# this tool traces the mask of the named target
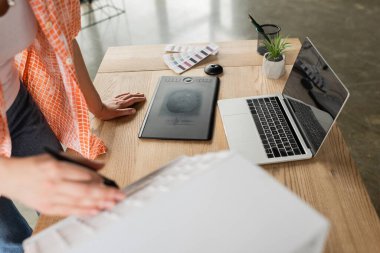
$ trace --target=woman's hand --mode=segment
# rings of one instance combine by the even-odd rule
[[[80,88],[85,99],[90,112],[94,114],[98,118],[102,120],[109,120],[120,117],[135,114],[137,109],[131,108],[134,104],[142,102],[146,100],[144,94],[138,93],[134,94],[130,93],[126,93],[119,95],[112,99],[108,101],[102,102],[102,101],[91,80],[84,62],[81,52],[80,48],[75,38],[73,41],[74,61],[76,72],[78,79]]]
[[[125,197],[124,193],[116,189],[104,185],[100,176],[94,172],[73,164],[56,160],[48,155],[33,156],[35,157],[22,158],[0,159],[0,175],[1,181],[0,190],[0,194],[12,199],[17,200],[26,205],[46,215],[57,215],[61,216],[74,215],[91,215],[105,209],[109,209]]]
[[[132,115],[136,113],[136,109],[131,107],[138,103],[144,102],[146,99],[144,94],[138,93],[134,94],[130,93],[125,93],[117,96],[110,100],[103,102],[103,106],[99,112],[95,112],[94,115],[98,118],[102,120],[109,120],[120,117],[125,116]]]

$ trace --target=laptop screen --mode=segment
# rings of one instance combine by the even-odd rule
[[[314,155],[318,150],[342,108],[349,95],[347,90],[339,79],[316,49],[307,37],[303,44],[284,88],[283,95],[286,102],[309,147]]]

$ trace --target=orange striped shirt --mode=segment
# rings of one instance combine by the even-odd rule
[[[66,146],[78,152],[87,158],[93,159],[98,155],[105,152],[106,148],[100,139],[91,134],[87,104],[79,88],[74,65],[72,41],[80,31],[80,0],[29,0],[30,5],[36,17],[39,27],[36,38],[32,45],[16,56],[15,61],[19,74],[27,89],[38,105],[56,136]],[[0,155],[9,157],[11,153],[11,141],[7,124],[6,113],[3,94],[0,87]]]

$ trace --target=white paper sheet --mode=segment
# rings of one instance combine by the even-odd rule
[[[92,217],[82,219],[71,217],[60,222],[24,242],[25,253],[62,253],[103,252],[124,253],[151,253],[155,252],[170,253],[187,252],[250,253],[254,252],[293,253],[301,252],[316,253],[322,252],[329,227],[328,221],[271,177],[264,171],[236,154],[229,152],[220,152],[191,157],[184,157],[175,161],[144,181],[144,187],[111,210]]]

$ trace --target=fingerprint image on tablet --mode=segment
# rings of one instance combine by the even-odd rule
[[[172,113],[179,114],[177,113],[191,115],[200,113],[199,112],[199,111],[201,103],[201,93],[198,91],[190,90],[187,89],[183,90],[178,90],[168,94],[166,102],[166,107],[169,112]]]

